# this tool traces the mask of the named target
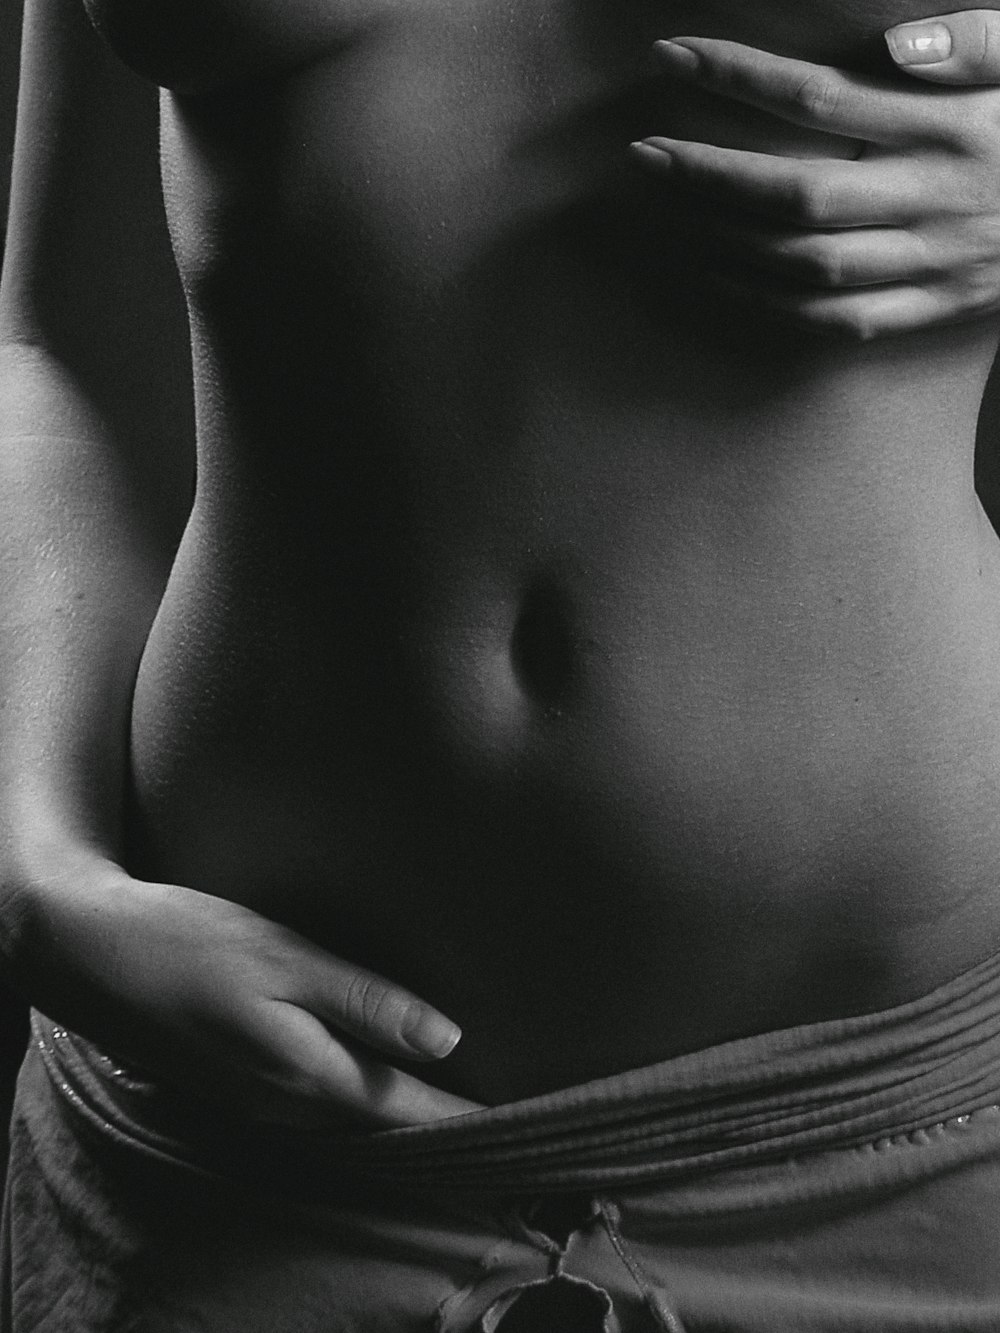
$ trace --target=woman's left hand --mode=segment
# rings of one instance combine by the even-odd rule
[[[846,73],[719,40],[686,37],[656,46],[666,74],[717,95],[756,107],[794,124],[861,141],[860,155],[852,160],[781,157],[654,136],[633,147],[638,161],[691,197],[714,205],[699,211],[699,224],[711,230],[721,262],[706,275],[717,284],[741,291],[803,325],[866,340],[1000,312],[1000,89],[989,87],[918,87]],[[1000,83],[1000,57],[996,71],[956,63],[957,76],[981,84],[989,73]]]

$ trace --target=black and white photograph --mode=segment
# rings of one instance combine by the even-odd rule
[[[0,0],[0,1333],[1000,1333],[1000,368],[1000,3],[935,13],[932,0]]]

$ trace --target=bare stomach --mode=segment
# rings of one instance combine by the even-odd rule
[[[554,501],[545,479],[464,481],[453,472],[379,527],[356,490],[342,510],[292,519],[280,508],[221,522],[210,504],[197,507],[140,671],[134,706],[132,856],[137,872],[244,902],[409,986],[463,1025],[465,1040],[434,1076],[461,1094],[492,1103],[588,1079],[750,1032],[884,1007],[928,990],[1000,943],[996,896],[997,820],[997,565],[993,539],[971,521],[952,541],[947,577],[927,541],[889,536],[866,556],[850,537],[797,563],[757,533],[749,563],[743,534],[711,537],[674,477],[672,501],[644,474],[645,506],[620,483],[595,507]]]

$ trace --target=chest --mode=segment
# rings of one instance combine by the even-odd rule
[[[488,78],[488,65],[501,69],[514,55],[519,70],[551,60],[559,48],[572,51],[602,67],[662,35],[663,0],[193,0],[83,0],[94,25],[125,62],[160,85],[184,92],[204,92],[251,78],[290,71],[371,41],[404,47],[417,57],[434,49],[440,59],[460,59],[463,48],[476,49],[480,75]],[[434,61],[427,61],[426,76],[441,74]]]
[[[173,0],[171,47],[158,34],[165,7],[161,0],[128,0],[133,45],[119,51],[158,82],[182,94],[163,99],[167,198],[179,261],[188,277],[221,252],[235,266],[242,242],[257,249],[240,274],[272,272],[276,246],[286,256],[308,248],[313,271],[334,266],[367,275],[366,300],[378,275],[420,274],[426,284],[479,263],[485,250],[516,243],[583,205],[628,174],[625,145],[659,123],[648,111],[648,48],[659,33],[659,0],[325,0],[199,0]],[[151,20],[140,32],[137,7]],[[175,69],[162,65],[171,50]]]

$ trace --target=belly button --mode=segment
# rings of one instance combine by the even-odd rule
[[[529,590],[522,600],[511,638],[510,651],[514,676],[524,695],[544,707],[553,708],[564,702],[573,684],[576,666],[574,643],[565,596],[548,587],[536,587]]]

